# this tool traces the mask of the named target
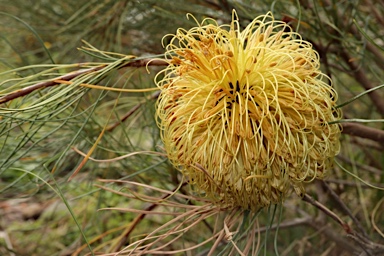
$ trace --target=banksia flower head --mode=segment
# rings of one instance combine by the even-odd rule
[[[305,193],[303,183],[323,178],[339,150],[340,125],[330,123],[340,119],[340,113],[334,109],[338,94],[332,89],[330,79],[319,70],[319,56],[310,43],[305,41],[285,23],[274,19],[271,13],[257,17],[242,31],[235,11],[230,24],[219,26],[215,20],[206,19],[189,30],[179,29],[166,47],[168,67],[160,73],[165,77],[156,80],[161,92],[157,105],[158,124],[161,130],[161,135],[170,161],[186,176],[197,192],[204,194],[218,205],[231,208],[236,207],[255,211],[265,206],[282,202],[293,189],[300,195]]]

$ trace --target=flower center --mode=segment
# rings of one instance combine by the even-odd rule
[[[231,109],[234,103],[238,103],[239,105],[239,98],[241,98],[245,96],[243,90],[244,89],[240,87],[239,81],[236,81],[235,85],[231,82],[229,82],[229,88],[231,89],[227,90],[222,88],[218,91],[218,98],[215,103],[214,107],[218,105],[222,100],[226,99],[227,107],[229,109]]]
[[[239,81],[236,81],[235,88],[234,86],[231,81],[230,83],[229,81],[229,86],[231,90],[230,89],[231,95],[231,99],[232,97],[231,103],[239,103],[239,101],[238,97],[244,96],[243,95],[239,93],[241,93],[240,84],[239,86]],[[237,94],[238,93],[240,94]]]

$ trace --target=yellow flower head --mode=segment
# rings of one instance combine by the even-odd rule
[[[198,192],[203,193],[215,203],[224,207],[238,207],[254,211],[268,205],[282,202],[293,189],[301,196],[304,192],[303,183],[323,178],[339,150],[340,125],[327,123],[339,120],[341,114],[334,109],[337,93],[332,89],[330,79],[319,70],[319,56],[310,43],[304,40],[285,23],[275,20],[271,13],[257,17],[242,32],[235,12],[233,12],[232,24],[219,26],[215,20],[207,19],[190,30],[178,29],[166,48],[169,66],[159,74],[164,74],[164,78],[156,82],[161,91],[157,105],[158,124],[161,129],[161,134],[169,159],[188,179]]]

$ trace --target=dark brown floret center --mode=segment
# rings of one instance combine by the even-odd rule
[[[236,81],[236,83],[229,82],[229,89],[225,95],[223,95],[216,101],[214,106],[217,106],[225,97],[226,99],[227,104],[226,108],[228,109],[232,109],[234,103],[235,103],[239,104],[240,100],[240,98],[245,98],[247,97],[247,93],[245,89],[246,85],[240,86],[240,85],[239,81]],[[220,93],[225,92],[223,91],[225,90],[221,89],[217,92]]]

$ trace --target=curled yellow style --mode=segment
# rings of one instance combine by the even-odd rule
[[[162,137],[170,162],[186,176],[197,192],[206,196],[218,205],[231,208],[236,207],[255,211],[265,206],[282,202],[291,192],[293,188],[300,196],[305,192],[303,184],[324,177],[340,147],[339,141],[340,129],[339,124],[328,124],[340,119],[341,114],[334,108],[337,98],[337,94],[332,87],[330,78],[320,71],[319,55],[312,47],[311,43],[305,41],[285,23],[274,19],[271,13],[257,17],[242,31],[235,11],[230,25],[218,25],[214,19],[206,19],[189,30],[179,29],[166,47],[166,56],[169,66],[158,74],[156,80],[161,92],[157,104],[157,115]]]

